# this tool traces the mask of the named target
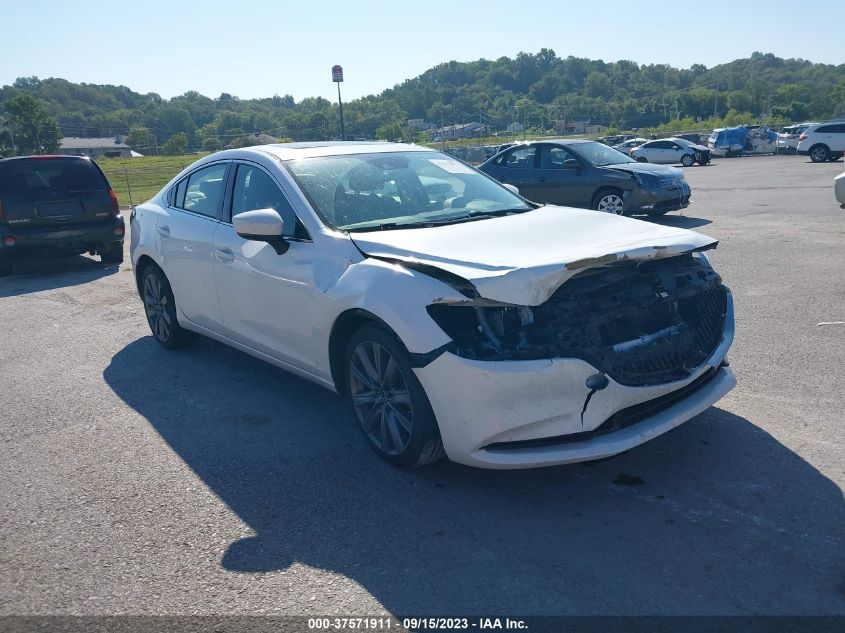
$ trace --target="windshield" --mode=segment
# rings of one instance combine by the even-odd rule
[[[593,165],[599,167],[618,164],[637,162],[625,154],[596,141],[569,145],[568,148]]]
[[[318,157],[285,161],[285,166],[299,185],[322,220],[329,226],[351,231],[417,227],[457,222],[531,210],[529,204],[471,167],[447,155],[433,152],[390,152]]]

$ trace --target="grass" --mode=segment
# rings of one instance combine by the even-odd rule
[[[119,199],[121,206],[137,205],[147,200],[156,193],[181,170],[205,154],[194,155],[159,157],[152,157],[148,156],[128,159],[100,158],[97,162],[108,178]]]

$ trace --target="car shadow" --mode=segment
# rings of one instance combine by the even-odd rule
[[[682,215],[667,215],[658,216],[645,216],[638,218],[652,223],[668,226],[691,229],[697,227],[703,226],[712,223],[712,221],[704,218]]]
[[[250,574],[287,569],[295,563],[339,573],[359,583],[393,614],[756,613],[813,613],[845,609],[840,590],[841,530],[845,517],[840,489],[800,457],[750,421],[714,407],[678,429],[628,453],[601,462],[524,471],[483,471],[444,461],[417,471],[402,471],[383,463],[367,448],[341,397],[210,340],[202,339],[190,351],[166,352],[147,336],[119,350],[103,373],[110,388],[148,421],[170,447],[255,533],[211,554],[229,572]]]
[[[14,261],[11,275],[0,278],[0,297],[16,296],[40,291],[83,284],[117,273],[119,269],[118,264],[103,264],[95,259],[81,255],[56,258],[22,258]]]

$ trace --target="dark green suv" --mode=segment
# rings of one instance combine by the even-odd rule
[[[123,259],[124,220],[121,215],[117,198],[105,175],[94,161],[84,157],[60,156],[31,156],[0,160],[0,275],[9,274],[15,259],[23,255],[46,256],[66,256],[84,253],[99,254],[104,263],[121,263]]]

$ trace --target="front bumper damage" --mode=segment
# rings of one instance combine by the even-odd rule
[[[624,210],[629,213],[640,212],[665,212],[682,209],[689,206],[691,199],[691,190],[688,183],[684,179],[668,186],[640,187],[624,193]]]
[[[733,297],[703,256],[688,254],[649,262],[629,262],[586,271],[567,282],[542,305],[531,308],[530,319],[524,308],[493,306],[479,308],[448,306],[430,312],[453,339],[450,349],[425,366],[415,369],[437,417],[446,451],[452,461],[489,468],[523,468],[597,459],[625,451],[673,428],[714,404],[736,384],[725,358],[734,336]],[[480,324],[474,329],[467,323],[474,310]]]

